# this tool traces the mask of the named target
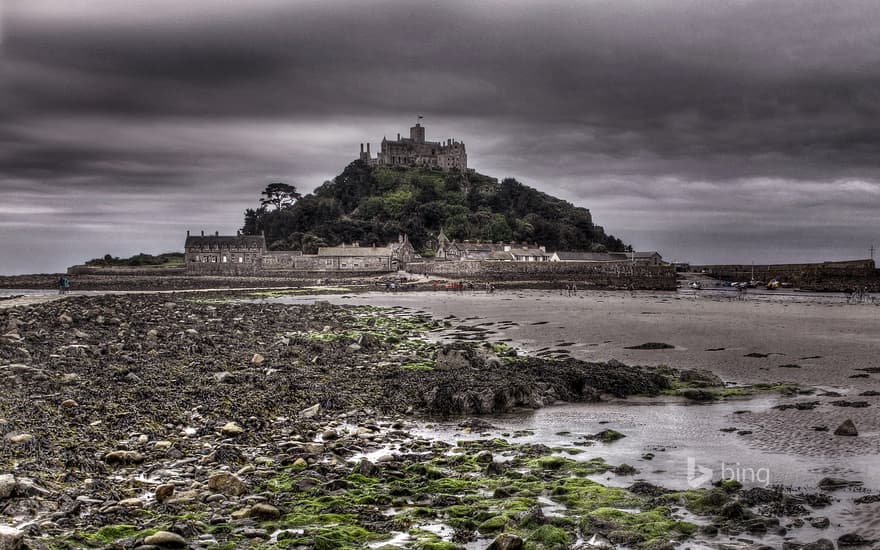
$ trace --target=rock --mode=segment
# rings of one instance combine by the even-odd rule
[[[23,434],[8,435],[4,438],[10,443],[16,445],[28,443],[34,439],[34,436],[30,434],[25,433]]]
[[[322,439],[326,441],[330,441],[338,439],[339,435],[336,431],[332,429],[329,429],[322,432]]]
[[[860,481],[853,481],[837,478],[826,477],[820,480],[817,485],[821,489],[828,491],[832,491],[844,488],[860,486],[864,483]]]
[[[24,533],[17,529],[4,525],[0,525],[0,550],[19,550],[23,548],[23,543]]]
[[[144,456],[140,453],[135,451],[119,450],[107,453],[104,457],[104,461],[109,464],[117,465],[136,464],[141,464],[144,460]]]
[[[73,322],[73,320],[71,316],[65,313],[62,314],[57,317],[57,320],[65,324],[69,324]]]
[[[811,526],[817,529],[824,529],[830,527],[830,522],[829,518],[825,517],[820,517],[816,518],[812,518],[809,522]]]
[[[366,477],[376,477],[380,474],[380,469],[374,464],[366,458],[362,458],[358,465],[354,468],[353,472],[360,474]]]
[[[873,544],[876,541],[863,538],[861,535],[854,533],[845,534],[838,538],[837,542],[839,547],[857,546],[861,546]]]
[[[229,422],[220,429],[222,435],[229,437],[235,437],[242,434],[245,430],[241,426],[234,422]]]
[[[300,411],[298,415],[302,418],[313,418],[319,413],[320,409],[320,404],[316,404]]]
[[[156,487],[155,493],[155,497],[158,502],[164,502],[170,498],[174,493],[176,487],[172,484],[162,484]]]
[[[521,550],[524,545],[523,539],[515,535],[507,533],[502,533],[496,537],[492,543],[488,546],[487,550]]]
[[[118,502],[117,505],[126,508],[139,508],[143,507],[144,503],[141,499],[137,498],[127,498],[129,499],[124,499]]]
[[[280,510],[274,506],[264,503],[260,503],[255,505],[250,509],[249,516],[256,519],[264,521],[271,521],[279,519],[281,516]]]
[[[220,493],[229,496],[239,496],[247,493],[248,489],[247,486],[243,480],[231,473],[220,473],[209,478],[208,483],[208,488],[212,491]]]
[[[11,474],[0,474],[0,500],[4,499],[9,498],[14,494],[16,487],[16,482],[15,477]]]
[[[154,534],[149,536],[144,539],[145,544],[162,548],[186,548],[187,544],[186,540],[178,534],[166,531],[159,531]]]
[[[265,360],[264,356],[259,353],[255,353],[251,359],[251,363],[258,366],[262,364]]]
[[[78,407],[78,403],[74,400],[72,399],[68,399],[63,401],[59,406],[63,409],[73,409],[77,407]]]
[[[308,467],[308,464],[306,460],[301,457],[298,457],[292,464],[293,468],[298,469],[304,469]]]
[[[810,543],[805,544],[802,548],[802,550],[835,550],[834,544],[831,540],[825,539],[820,539]]]
[[[858,436],[858,432],[854,423],[851,419],[847,419],[835,430],[834,435],[841,436]]]
[[[615,547],[608,539],[600,534],[593,534],[589,539],[584,541],[583,545],[576,547],[580,549],[613,550]]]

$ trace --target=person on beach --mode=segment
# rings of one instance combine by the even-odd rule
[[[69,292],[70,286],[70,279],[65,276],[61,278],[60,283],[60,292],[61,294],[65,294]]]
[[[59,291],[59,295],[64,293],[64,277],[60,277],[57,283]]]

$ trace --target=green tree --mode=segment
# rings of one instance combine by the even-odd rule
[[[283,183],[270,183],[262,193],[263,197],[260,202],[262,208],[267,208],[271,205],[276,210],[280,210],[291,206],[303,196],[298,192],[294,186]]]

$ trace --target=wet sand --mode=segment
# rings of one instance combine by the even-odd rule
[[[627,364],[709,369],[731,384],[788,383],[815,390],[811,395],[778,398],[779,405],[811,400],[819,403],[811,410],[763,408],[737,419],[739,427],[752,433],[736,436],[743,444],[765,452],[840,459],[880,454],[880,394],[880,370],[880,307],[866,304],[848,306],[838,297],[801,295],[794,298],[783,296],[740,301],[724,295],[695,295],[691,293],[610,292],[582,292],[574,298],[547,291],[520,291],[495,294],[438,292],[375,294],[321,297],[336,303],[400,306],[429,313],[440,318],[455,316],[452,324],[483,328],[488,339],[505,340],[531,353],[568,352],[572,357],[595,361],[618,360]],[[834,429],[846,419],[853,419],[860,433],[859,438],[833,436]],[[651,342],[675,346],[669,349],[636,350],[627,348]],[[307,297],[280,299],[288,302],[311,301]],[[860,407],[842,406],[848,401],[868,405]]]

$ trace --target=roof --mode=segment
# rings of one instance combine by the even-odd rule
[[[525,248],[511,248],[509,252],[514,255],[521,256],[551,256],[547,252],[539,248]]]
[[[653,255],[662,256],[656,251],[647,251],[645,252],[634,252],[633,254],[635,258],[649,258],[655,256]]]
[[[560,251],[555,253],[560,260],[567,261],[578,261],[607,262],[621,261],[623,258],[606,253],[576,252],[570,252]]]
[[[187,236],[185,243],[186,248],[194,247],[215,246],[228,247],[251,248],[255,247],[265,249],[265,239],[263,235],[253,236],[244,235],[232,236],[208,235],[210,236]]]
[[[501,251],[495,251],[488,255],[489,256],[485,259],[492,260],[511,261],[516,260],[514,256],[511,252]]]
[[[391,256],[393,252],[392,246],[378,247],[340,246],[339,246],[335,247],[319,247],[318,252],[318,256],[333,257],[372,257]]]
[[[454,243],[455,247],[461,250],[471,252],[484,252],[503,251],[505,245],[501,244],[489,243],[467,242],[461,243]]]

